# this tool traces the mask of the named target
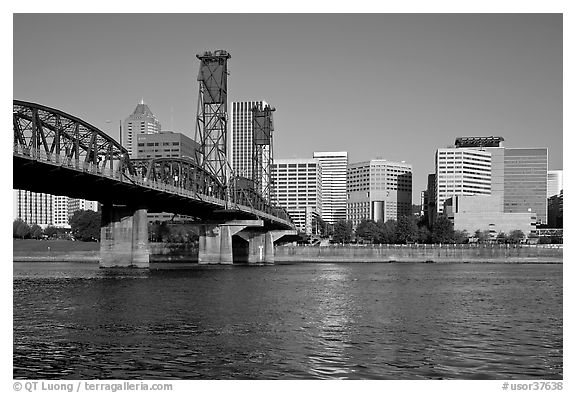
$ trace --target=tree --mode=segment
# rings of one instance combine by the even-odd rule
[[[420,226],[418,232],[418,242],[421,243],[429,243],[431,240],[431,234],[427,227],[425,226]]]
[[[453,224],[447,217],[443,215],[439,215],[433,223],[432,234],[431,236],[433,243],[452,243],[454,240],[454,233]]]
[[[520,230],[514,230],[510,232],[508,238],[511,243],[517,244],[519,243],[525,238],[525,234]]]
[[[381,221],[377,222],[378,230],[378,236],[376,239],[376,243],[391,244],[396,244],[396,220],[389,220],[385,222]]]
[[[58,228],[55,227],[51,225],[49,225],[44,229],[43,233],[49,238],[57,237],[58,233]]]
[[[89,210],[77,210],[69,220],[71,228],[72,235],[76,238],[83,241],[92,241],[100,239],[100,233],[101,213]]]
[[[508,237],[504,232],[500,232],[497,236],[496,239],[498,243],[506,243],[508,241]]]
[[[28,237],[30,233],[30,229],[29,225],[20,219],[18,219],[13,221],[13,237],[17,237],[23,239],[26,237]]]
[[[167,224],[167,221],[155,221],[149,225],[149,239],[154,242],[168,242],[170,239],[170,230]]]
[[[561,236],[551,236],[551,244],[563,244],[563,237]]]
[[[475,237],[477,238],[479,243],[483,243],[487,242],[490,238],[490,231],[486,230],[482,231],[479,229],[475,231],[474,236]]]
[[[352,226],[352,222],[344,220],[339,220],[334,224],[334,228],[333,241],[337,243],[349,243],[351,240],[353,231]]]
[[[43,234],[43,230],[42,229],[39,225],[35,224],[30,228],[30,237],[33,239],[39,239],[41,238]]]
[[[378,236],[378,228],[376,222],[372,220],[362,220],[357,227],[355,232],[357,237],[361,238],[363,240],[368,241],[373,243]]]
[[[469,233],[465,230],[455,230],[454,233],[454,242],[458,244],[464,244],[469,242]]]
[[[417,241],[419,232],[416,217],[412,216],[400,216],[397,221],[395,230],[396,242],[400,244],[405,244]]]
[[[543,237],[540,237],[538,243],[541,244],[551,244],[551,240],[550,237],[545,236],[541,236]]]

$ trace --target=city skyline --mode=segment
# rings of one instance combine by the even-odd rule
[[[118,125],[142,98],[167,128],[193,137],[197,95],[197,52],[222,48],[230,52],[229,102],[265,99],[275,105],[275,158],[310,158],[314,151],[348,151],[350,163],[379,158],[410,162],[414,170],[413,201],[419,200],[419,193],[426,188],[426,176],[433,171],[435,150],[453,143],[457,136],[504,136],[506,147],[545,147],[549,148],[550,170],[562,168],[562,14],[226,14],[204,15],[190,14],[104,15],[14,14],[14,98],[35,102],[60,109],[82,118],[118,139]]]

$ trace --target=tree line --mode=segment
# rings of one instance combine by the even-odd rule
[[[437,217],[429,229],[426,220],[411,216],[402,216],[395,220],[382,221],[364,220],[358,224],[354,231],[352,221],[340,220],[335,223],[332,235],[333,243],[348,243],[355,242],[375,244],[408,244],[412,243],[429,244],[461,244],[468,243],[472,240],[481,243],[493,241],[490,231],[476,230],[473,235],[464,230],[454,230],[452,221],[442,215]],[[499,243],[517,244],[523,241],[528,236],[519,230],[513,230],[508,233],[500,232],[496,237],[495,241]],[[548,241],[540,239],[541,244]],[[528,234],[529,238],[535,236]]]
[[[62,239],[88,241],[100,241],[100,230],[101,216],[100,212],[96,212],[91,210],[78,210],[69,218],[70,230],[49,225],[43,229],[37,224],[29,225],[21,219],[14,220],[13,225],[13,237],[21,239],[40,239],[45,238],[54,239],[58,238]]]
[[[20,219],[14,220],[13,225],[13,237],[20,239],[61,239],[87,241],[100,241],[101,213],[90,210],[78,210],[69,218],[70,229],[61,228],[50,225],[43,229],[38,225],[34,224],[30,225]],[[198,233],[194,228],[183,224],[179,224],[158,221],[149,223],[149,240],[155,242],[173,242],[177,243],[198,242]]]

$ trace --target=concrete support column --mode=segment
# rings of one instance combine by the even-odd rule
[[[147,209],[139,208],[133,213],[132,234],[132,266],[140,268],[148,268],[150,260],[150,249],[148,241],[148,224]]]
[[[242,237],[248,241],[249,245],[248,264],[274,264],[274,240],[272,231],[263,232],[255,231],[251,231],[248,229],[242,232]]]
[[[221,227],[217,225],[201,225],[199,233],[199,247],[198,264],[219,264],[220,262],[222,241],[221,232]]]
[[[265,258],[264,263],[267,264],[274,264],[274,241],[272,233],[270,231],[265,233]]]
[[[108,204],[102,204],[102,210],[101,229],[100,252],[100,267],[106,268],[113,267],[126,267],[149,268],[149,255],[147,210],[143,208],[139,208],[128,206],[120,206]]]
[[[248,226],[263,226],[262,221],[258,220],[237,220],[233,221],[216,223],[207,223],[199,225],[199,245],[198,264],[233,264],[234,260],[234,254],[232,236],[237,234]]]
[[[266,255],[265,237],[265,233],[249,233],[242,236],[247,240],[249,245],[248,256],[248,264],[255,265],[264,263]]]
[[[230,226],[225,225],[220,227],[220,264],[233,264],[233,255],[232,236],[232,232]]]

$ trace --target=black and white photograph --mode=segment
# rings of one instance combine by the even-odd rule
[[[134,391],[196,391],[194,380],[348,380],[381,381],[382,385],[359,385],[369,391],[491,391],[570,391],[564,380],[564,326],[563,139],[565,16],[562,12],[329,12],[275,13],[256,7],[209,12],[151,12],[134,7],[125,12],[12,12],[12,91],[13,123],[12,181],[13,225],[11,285],[11,380],[5,391],[49,392]],[[439,381],[447,385],[409,385],[418,381]],[[243,385],[223,385],[228,389],[253,389]],[[450,390],[449,380],[462,385]]]

